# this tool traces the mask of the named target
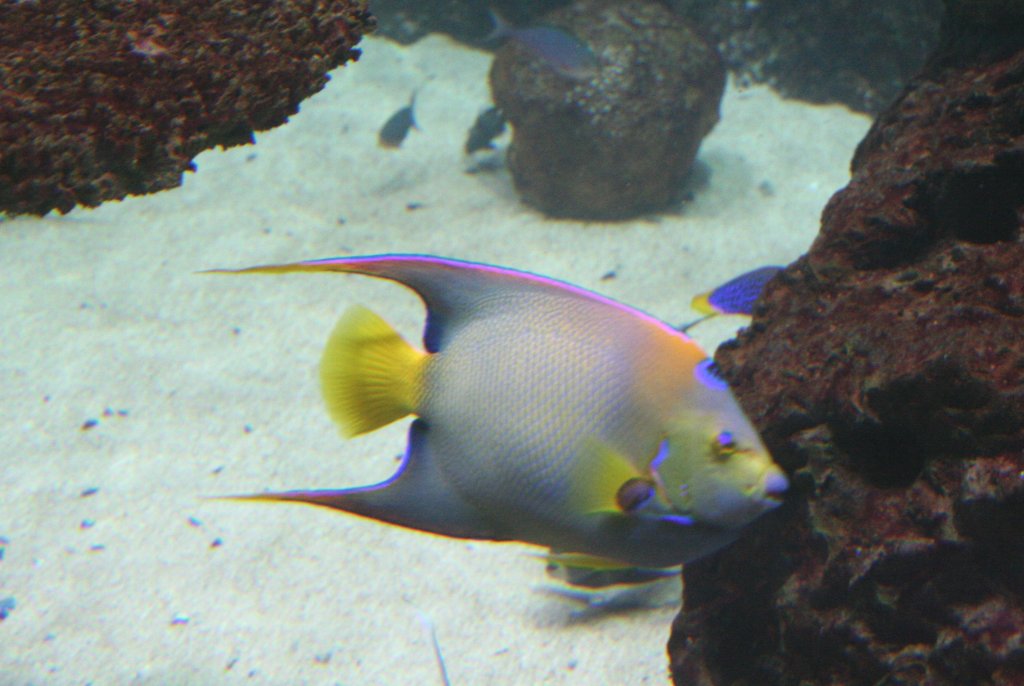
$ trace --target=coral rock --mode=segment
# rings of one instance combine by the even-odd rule
[[[353,47],[373,21],[357,0],[173,0],[134,2],[63,0],[25,1],[0,4],[0,211],[43,214],[54,208],[65,213],[78,204],[94,206],[105,200],[176,187],[196,154],[207,148],[251,142],[253,131],[277,126],[297,111],[299,102],[324,86],[329,70],[359,54]]]
[[[678,18],[657,3],[604,0],[580,0],[545,17],[545,24],[563,29],[587,45],[600,63],[597,74],[580,80],[567,77],[512,38],[497,52],[490,75],[494,103],[504,111],[514,131],[507,159],[521,199],[552,216],[603,219],[625,218],[664,208],[677,201],[701,141],[717,121],[726,76],[718,55]]]
[[[852,181],[825,208],[822,230],[809,253],[769,283],[749,328],[715,357],[778,460],[794,475],[790,500],[732,548],[685,569],[685,607],[675,624],[669,647],[677,685],[1024,684],[1024,271],[1024,22],[979,37],[956,13],[944,30],[943,47],[897,102],[881,115],[855,154]]]
[[[813,0],[667,0],[672,7],[716,42],[731,71],[742,78],[770,84],[787,97],[820,102],[841,102],[857,110],[877,113],[898,95],[906,83],[918,72],[937,42],[942,11],[942,0]]]
[[[567,5],[567,0],[490,0],[486,3],[462,0],[374,0],[373,7],[374,14],[378,21],[378,34],[404,44],[411,44],[431,33],[445,33],[463,43],[492,50],[494,42],[488,39],[494,27],[491,10],[510,22],[526,24],[557,7]]]

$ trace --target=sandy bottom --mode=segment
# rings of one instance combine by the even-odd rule
[[[528,546],[448,540],[314,508],[207,500],[203,496],[274,489],[346,487],[386,479],[404,445],[404,423],[352,441],[341,440],[322,408],[315,376],[321,348],[338,315],[352,302],[370,305],[415,340],[423,325],[417,298],[394,284],[342,276],[231,277],[195,274],[197,270],[353,254],[417,251],[501,264],[573,281],[677,323],[691,319],[690,296],[751,267],[791,262],[811,244],[824,202],[848,179],[848,159],[870,122],[842,108],[786,102],[766,88],[728,89],[720,123],[700,151],[709,182],[679,213],[614,224],[551,221],[518,203],[506,172],[466,175],[462,147],[468,127],[487,102],[488,55],[432,37],[404,50],[382,40],[366,40],[363,60],[342,70],[288,125],[259,136],[256,146],[203,153],[180,189],[59,216],[0,222],[0,404],[0,461],[0,595],[17,603],[0,625],[0,685],[57,684],[441,684],[422,614],[433,620],[452,684],[657,684],[667,682],[665,643],[676,606],[586,609],[541,590],[549,581]],[[377,147],[377,130],[416,88],[419,125],[398,152]],[[697,336],[709,349],[743,322],[722,320],[701,327]]]

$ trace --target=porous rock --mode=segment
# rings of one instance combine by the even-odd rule
[[[685,568],[684,608],[674,624],[669,650],[676,685],[972,684],[1019,685],[1024,681],[1024,294],[1024,22],[1006,22],[1005,15],[1023,18],[1021,2],[1004,3],[1002,15],[990,6],[972,25],[958,2],[952,0],[941,48],[900,99],[881,115],[854,155],[852,181],[826,206],[821,232],[809,252],[768,285],[750,327],[715,357],[775,456],[794,477],[787,504],[758,523],[736,546]],[[1005,18],[998,26],[984,25],[994,14]]]
[[[495,27],[491,12],[516,25],[526,25],[534,22],[542,15],[558,7],[568,4],[570,0],[457,0],[374,0],[373,5],[374,16],[378,19],[379,29],[378,34],[404,44],[410,44],[431,33],[442,33],[450,35],[460,42],[480,48],[493,49],[495,45],[494,41],[488,39]]]
[[[579,79],[568,78],[515,40],[509,40],[497,53],[490,73],[492,96],[511,124],[514,134],[508,152],[508,164],[521,199],[551,216],[596,219],[620,219],[662,209],[677,201],[702,139],[716,123],[725,81],[725,72],[718,55],[685,24],[657,2],[607,0],[580,0],[545,17],[544,23],[563,29],[591,48],[600,65],[595,76]]]
[[[193,169],[192,158],[206,148],[252,142],[253,132],[279,125],[296,112],[300,101],[324,87],[329,70],[359,55],[353,46],[374,23],[359,0],[149,0],[137,2],[62,0],[25,0],[0,4],[0,211],[43,214],[53,209],[66,213],[77,204],[94,206],[104,201],[179,186],[184,171]]]
[[[876,113],[889,104],[920,69],[937,44],[942,8],[941,0],[780,0],[667,0],[676,11],[693,23],[718,47],[730,70],[742,79],[770,84],[787,97],[818,102],[840,102],[860,111]]]

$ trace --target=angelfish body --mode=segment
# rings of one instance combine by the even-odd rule
[[[691,339],[647,315],[583,289],[523,272],[427,256],[388,255],[334,259],[246,269],[241,272],[351,272],[393,280],[413,288],[428,308],[423,351],[412,347],[371,311],[353,307],[338,323],[321,361],[321,379],[328,409],[347,436],[365,433],[409,414],[415,415],[403,464],[393,478],[370,487],[257,495],[261,499],[298,501],[327,506],[403,526],[455,537],[522,541],[552,548],[553,552],[578,554],[640,566],[669,566],[692,560],[733,541],[742,526],[776,504],[787,483],[724,383],[709,382],[701,371],[706,355]]]

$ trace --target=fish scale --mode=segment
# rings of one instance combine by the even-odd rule
[[[493,330],[481,331],[482,342],[468,330],[462,334],[467,344],[464,355],[461,345],[438,355],[435,396],[443,401],[435,403],[427,401],[419,413],[430,425],[445,425],[454,436],[438,452],[443,468],[448,467],[450,457],[477,451],[479,468],[469,472],[452,465],[453,484],[461,490],[474,493],[476,499],[486,508],[502,507],[514,497],[520,507],[536,511],[555,506],[546,498],[556,494],[564,500],[564,483],[572,466],[570,449],[582,434],[595,431],[604,413],[585,406],[578,408],[568,401],[572,392],[578,393],[579,380],[562,378],[551,393],[534,400],[527,393],[550,374],[542,357],[534,356],[531,348],[521,348],[511,360],[506,356],[493,359],[473,354],[493,335]],[[491,374],[501,374],[502,383],[481,399],[463,382]],[[501,408],[496,416],[478,416],[493,407]],[[512,495],[507,487],[510,482],[518,486]]]

